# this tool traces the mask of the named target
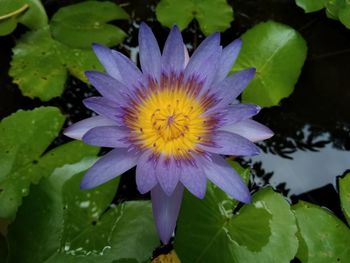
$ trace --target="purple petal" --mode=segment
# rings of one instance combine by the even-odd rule
[[[162,70],[167,74],[172,73],[172,72],[177,74],[181,72],[184,68],[185,55],[184,52],[183,47],[184,45],[181,33],[177,26],[173,26],[166,41],[163,51],[162,58],[161,57],[162,66]]]
[[[249,119],[220,128],[220,130],[222,130],[234,133],[244,137],[253,142],[256,142],[268,139],[274,135],[273,131],[272,131],[267,127],[253,120]]]
[[[222,51],[222,47],[220,45],[220,33],[214,33],[203,41],[191,57],[185,69],[185,79],[189,80],[196,77],[199,81],[204,81],[204,92],[208,88],[212,81],[215,75],[217,63],[220,57]]]
[[[108,99],[119,103],[120,104],[125,101],[127,92],[128,92],[128,88],[123,84],[122,83],[106,74],[100,72],[94,71],[86,71],[85,74],[89,80],[90,83],[98,90],[100,94]]]
[[[122,78],[118,68],[118,66],[112,55],[112,50],[102,45],[97,44],[93,44],[93,49],[100,62],[104,67],[107,73],[114,78],[118,80],[121,80]]]
[[[233,104],[235,105],[231,105],[223,110],[223,116],[221,122],[224,126],[239,122],[246,119],[250,118],[255,115],[259,112],[261,108],[259,106],[252,104]]]
[[[102,184],[120,175],[135,166],[137,161],[138,157],[134,152],[129,151],[126,149],[122,149],[116,148],[105,155],[98,160],[87,172],[82,180],[80,185],[82,189],[90,189]]]
[[[213,145],[207,146],[209,145],[201,145],[200,147],[205,150],[209,152],[225,155],[244,156],[251,156],[259,154],[259,148],[252,143],[252,142],[245,138],[239,135],[232,133],[224,131],[217,131],[213,134],[212,139]]]
[[[244,90],[253,78],[255,73],[255,68],[251,68],[249,69],[243,70],[238,72],[233,75],[230,76],[225,79],[219,84],[218,83],[219,88],[217,91],[217,95],[221,101],[216,105],[216,108],[226,106],[232,103],[237,96]]]
[[[93,128],[101,126],[106,126],[117,125],[117,123],[116,122],[102,116],[95,116],[83,120],[76,123],[70,126],[64,130],[63,134],[68,137],[75,139],[82,140],[82,138],[86,132]]]
[[[242,46],[242,41],[241,39],[237,39],[224,48],[220,57],[216,75],[213,82],[215,83],[219,83],[220,82],[225,78],[232,68],[238,56],[240,50]]]
[[[161,70],[161,55],[157,41],[152,31],[145,23],[141,23],[139,33],[139,46],[140,52],[139,52],[141,68],[143,73],[150,76],[159,82]]]
[[[156,164],[154,159],[151,156],[150,152],[144,152],[140,157],[138,160],[136,170],[136,181],[137,187],[140,193],[142,194],[146,193],[152,189],[157,184],[157,180],[155,172],[155,168]]]
[[[118,115],[120,112],[120,108],[119,108],[117,103],[106,98],[102,97],[89,97],[91,98],[84,99],[83,102],[84,104],[87,108],[92,110],[97,113],[113,120],[117,122],[118,126],[122,126],[121,119]]]
[[[155,220],[157,230],[159,234],[161,240],[164,244],[168,243],[175,229],[176,223],[180,208],[183,195],[183,185],[179,183],[171,196],[166,195],[162,188],[158,185],[153,188],[151,192],[151,197],[153,213]]]
[[[141,72],[137,67],[133,61],[132,61],[127,57],[118,51],[112,50],[112,54],[118,66],[119,71],[122,77],[123,78],[119,81],[123,84],[130,90],[134,90],[135,87],[138,87],[143,80],[143,76]]]
[[[241,177],[221,156],[217,155],[212,155],[211,157],[212,161],[205,160],[202,164],[206,175],[210,181],[211,181],[230,196],[242,202],[247,203],[251,203],[251,196],[249,190],[243,181]]]
[[[181,168],[177,165],[173,159],[166,159],[161,155],[159,158],[156,168],[156,176],[160,186],[161,186],[163,190],[168,196],[172,195],[172,194],[176,187],[178,183],[180,176],[181,172]]]
[[[206,190],[206,177],[203,170],[202,169],[199,165],[195,164],[188,164],[183,163],[181,164],[182,172],[180,176],[180,180],[183,184],[192,194],[201,199],[204,198]]]
[[[83,136],[82,140],[87,144],[103,147],[121,148],[125,148],[129,146],[129,143],[127,142],[127,138],[129,134],[129,129],[116,126],[104,126],[100,127],[97,127],[90,130]]]

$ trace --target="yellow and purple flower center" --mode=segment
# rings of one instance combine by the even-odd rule
[[[151,149],[155,154],[176,159],[188,159],[191,152],[199,152],[198,143],[205,143],[209,139],[213,124],[213,118],[204,115],[210,101],[210,96],[198,96],[202,85],[194,80],[184,82],[182,76],[172,77],[163,76],[160,86],[151,80],[149,87],[138,90],[137,99],[133,99],[130,107],[126,108],[125,122],[131,131],[130,140],[142,150]]]

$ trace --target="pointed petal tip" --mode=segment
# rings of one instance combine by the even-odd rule
[[[92,184],[91,181],[92,180],[90,180],[85,176],[84,176],[80,183],[80,189],[83,190],[88,190],[93,188],[97,186],[97,185]]]
[[[243,196],[242,197],[239,201],[246,204],[251,204],[252,202],[252,197],[249,191],[248,190],[247,195]]]
[[[250,74],[255,75],[256,71],[256,68],[254,67],[250,67],[252,68],[248,68],[247,70]]]

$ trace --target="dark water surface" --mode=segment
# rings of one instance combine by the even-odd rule
[[[222,34],[222,41],[225,46],[255,24],[271,19],[291,26],[300,32],[308,43],[308,55],[299,80],[292,95],[281,101],[281,105],[262,110],[256,119],[270,127],[276,134],[272,139],[260,144],[263,153],[256,158],[240,160],[242,163],[253,167],[253,188],[264,186],[270,184],[295,201],[299,198],[328,207],[341,217],[336,186],[336,177],[342,175],[350,166],[350,56],[350,32],[340,22],[328,19],[323,11],[306,15],[292,0],[238,0],[229,2],[234,6],[235,18],[231,28]],[[12,48],[25,29],[20,26],[13,35],[0,38],[0,119],[19,109],[30,109],[43,105],[51,105],[59,107],[68,117],[68,124],[90,116],[91,112],[84,108],[81,101],[86,97],[96,94],[94,90],[74,78],[70,78],[66,84],[66,90],[61,98],[56,98],[46,103],[23,97],[17,87],[12,84],[8,72]],[[132,21],[119,21],[115,22],[130,35],[123,45],[116,47],[136,61],[138,52],[137,41],[138,24],[144,20],[152,27],[161,45],[169,32],[156,21],[154,11],[157,1],[134,0],[136,1],[114,1],[124,7],[132,17]],[[118,193],[117,200],[145,198],[137,193],[133,176],[123,176]],[[190,48],[198,45],[203,38],[198,29],[198,25],[194,21],[183,33],[185,42]],[[79,2],[70,0],[43,0],[50,16],[61,6]],[[55,141],[54,145],[67,141],[62,135]],[[127,173],[134,174],[134,170]]]

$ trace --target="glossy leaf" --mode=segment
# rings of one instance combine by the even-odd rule
[[[303,9],[307,13],[318,11],[324,8],[325,6],[325,2],[328,0],[296,0],[296,4]]]
[[[193,19],[197,20],[203,33],[207,35],[216,32],[224,31],[230,27],[230,24],[233,20],[233,11],[231,6],[227,4],[227,0],[162,0],[157,6],[156,11],[157,19],[165,26],[170,27],[175,24],[178,25],[181,30],[185,29]]]
[[[236,64],[233,69],[233,72],[252,67],[256,68],[256,73],[254,78],[242,95],[243,101],[257,104],[266,107],[276,105],[284,98],[289,96],[292,92],[299,76],[306,57],[307,46],[305,41],[299,33],[290,27],[273,21],[269,21],[255,26],[242,35],[243,45]]]
[[[37,97],[44,101],[47,101],[62,94],[67,76],[67,69],[71,74],[84,81],[88,81],[84,75],[84,70],[97,69],[103,69],[92,50],[83,50],[70,48],[52,39],[48,28],[26,33],[21,39],[13,50],[14,54],[12,58],[11,67],[9,73],[13,78],[14,83],[18,85],[24,96]]]
[[[13,218],[18,208],[22,201],[22,197],[28,195],[30,185],[37,182],[43,177],[49,176],[55,168],[59,167],[68,163],[76,162],[83,158],[86,154],[92,154],[96,153],[98,149],[94,147],[88,146],[78,141],[72,142],[53,149],[43,155],[46,149],[57,135],[63,124],[64,118],[57,108],[51,107],[43,107],[30,111],[19,111],[12,115],[2,120],[0,127],[0,201],[0,218]]]
[[[296,4],[303,9],[306,13],[318,11],[324,8],[328,17],[332,19],[339,20],[345,26],[349,29],[350,29],[350,2],[343,0],[296,0]]]
[[[334,215],[326,209],[317,206],[306,202],[300,202],[293,207],[299,230],[298,234],[299,240],[299,247],[297,257],[304,263],[309,263],[350,262],[350,229]]]
[[[350,28],[350,2],[348,5],[339,11],[339,19],[349,30]]]
[[[339,186],[339,193],[341,204],[342,210],[346,218],[349,225],[350,225],[350,173],[348,173],[343,177],[345,178],[339,178],[339,182],[338,180]]]
[[[260,191],[254,195],[252,204],[243,206],[236,215],[231,215],[234,208],[232,200],[224,193],[214,186],[209,185],[205,200],[200,200],[187,193],[185,195],[176,233],[175,245],[175,249],[182,263],[193,262],[200,262],[204,263],[208,262],[242,262],[246,263],[253,262],[274,262],[278,263],[289,262],[294,256],[297,250],[297,240],[295,235],[297,230],[294,216],[290,209],[289,205],[282,196],[269,189],[265,189]]]
[[[77,263],[111,263],[121,259],[135,259],[139,262],[143,262],[152,256],[152,251],[159,241],[155,231],[150,203],[145,201],[127,202],[117,206],[109,206],[110,202],[114,196],[119,179],[113,180],[92,190],[79,190],[79,183],[86,169],[96,161],[95,157],[82,159],[81,162],[56,169],[52,176],[41,181],[39,185],[33,187],[30,195],[24,199],[24,203],[20,208],[15,222],[10,226],[8,235],[9,239],[9,263],[16,262],[30,263],[34,262]]]
[[[44,7],[42,5],[40,0],[0,0],[0,7],[1,5],[0,14],[0,35],[5,35],[11,33],[16,27],[18,22],[24,25],[33,30],[39,29],[46,26],[48,23],[48,18],[45,11]]]
[[[93,42],[95,42],[109,46],[113,46],[123,41],[127,34],[119,28],[113,25],[107,23],[114,20],[121,19],[128,19],[129,15],[121,8],[117,5],[111,2],[106,2],[88,1],[61,8],[53,16],[50,24],[52,33],[54,38],[67,45],[77,48],[83,48],[90,49]]]

